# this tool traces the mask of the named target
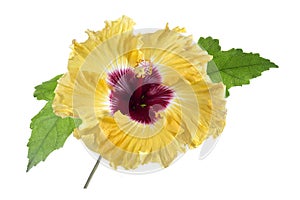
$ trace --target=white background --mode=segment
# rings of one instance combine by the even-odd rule
[[[168,199],[299,199],[300,173],[299,88],[300,67],[299,62],[300,32],[298,28],[300,16],[297,1],[267,1],[257,0],[245,1],[221,0],[191,1],[187,0],[181,1],[150,0],[146,1],[113,0],[99,1],[51,1],[47,2],[26,0],[0,2],[0,52],[1,70],[0,84],[1,90],[0,105],[1,127],[0,146],[1,150],[0,179],[0,199]],[[212,36],[219,39],[224,50],[238,46],[248,52],[256,52],[278,64],[280,68],[264,72],[263,76],[251,81],[250,85],[231,89],[231,95],[228,99],[227,107],[228,111],[227,125],[219,142],[213,152],[205,160],[198,160],[199,149],[190,151],[175,164],[160,172],[144,175],[131,175],[119,173],[100,165],[87,191],[82,189],[84,183],[95,161],[85,150],[80,142],[73,137],[68,139],[63,149],[56,151],[45,160],[26,174],[27,157],[27,142],[31,132],[29,126],[30,120],[43,106],[44,102],[39,102],[32,97],[34,86],[57,75],[66,71],[67,59],[70,51],[69,46],[74,38],[82,41],[86,39],[85,29],[100,30],[104,25],[103,20],[114,20],[124,14],[130,16],[137,22],[137,28],[163,28],[168,21],[171,26],[185,26],[190,34],[197,40],[199,36]]]

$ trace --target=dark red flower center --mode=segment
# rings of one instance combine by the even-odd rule
[[[134,69],[129,68],[116,70],[110,73],[108,77],[108,82],[112,89],[110,95],[110,105],[112,113],[114,113],[119,110],[123,114],[129,116],[131,119],[141,123],[147,124],[151,124],[155,122],[158,118],[159,114],[158,113],[166,108],[170,102],[174,95],[173,90],[166,86],[162,84],[161,77],[156,67],[152,65],[152,63],[146,61],[142,61],[139,66]]]

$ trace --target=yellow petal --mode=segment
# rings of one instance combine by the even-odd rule
[[[143,52],[145,60],[149,60],[153,63],[173,68],[175,70],[180,74],[182,74],[186,79],[192,83],[199,81],[200,76],[196,74],[201,73],[203,77],[206,76],[206,68],[207,64],[212,58],[212,56],[208,55],[206,51],[202,50],[198,45],[193,42],[192,37],[183,36],[176,32],[166,29],[164,30],[160,30],[153,33],[146,34],[142,36],[143,46],[140,50]]]
[[[132,19],[126,16],[122,16],[122,17],[118,19],[115,21],[106,21],[105,24],[106,24],[105,28],[100,31],[94,32],[89,30],[85,32],[88,34],[88,38],[85,42],[81,43],[79,43],[74,40],[73,40],[71,48],[72,48],[72,51],[70,55],[69,60],[68,69],[72,76],[72,78],[76,78],[76,76],[77,72],[82,65],[85,61],[85,59],[90,52],[98,46],[104,42],[116,36],[126,32],[131,32],[133,31],[133,27],[135,23]],[[115,46],[111,48],[117,48],[117,46]]]
[[[58,80],[58,84],[55,90],[55,98],[54,98],[52,106],[55,114],[62,117],[72,116],[73,117],[77,117],[73,111],[73,85],[74,85],[69,74],[67,74],[69,73],[65,74]]]
[[[180,125],[181,119],[181,115],[179,105],[173,104],[165,113],[165,117],[158,122],[151,126],[135,123],[126,116],[122,115],[120,112],[116,112],[113,117],[104,117],[99,123],[99,127],[94,127],[86,129],[80,130],[78,132],[80,136],[83,140],[87,147],[96,152],[100,153],[105,159],[110,161],[111,165],[115,167],[121,166],[127,169],[132,169],[142,164],[145,164],[151,162],[159,162],[163,167],[167,167],[177,156],[181,152],[185,152],[185,145],[180,136],[184,132]],[[132,129],[131,125],[135,126]]]
[[[193,85],[192,84],[193,89],[197,95],[197,100],[200,112],[200,117],[198,120],[200,124],[197,131],[192,139],[192,141],[189,145],[190,148],[195,148],[202,144],[202,142],[210,136],[216,137],[220,135],[225,125],[226,112],[225,103],[226,103],[225,98],[225,86],[221,83],[216,84],[212,83],[208,80],[205,82],[199,82]]]
[[[79,43],[73,40],[71,47],[72,51],[69,57],[68,68],[68,72],[58,81],[58,85],[55,91],[55,96],[53,104],[54,112],[60,116],[77,116],[77,115],[73,108],[73,90],[78,86],[74,83],[81,80],[75,80],[80,78],[79,71],[83,71],[103,73],[107,65],[113,60],[121,55],[126,54],[131,51],[134,52],[141,43],[138,37],[134,36],[132,33],[134,24],[133,20],[125,16],[115,21],[107,21],[104,29],[100,31],[95,32],[88,30],[87,33],[89,37],[85,42]],[[134,56],[131,56],[131,63],[134,60]],[[89,87],[95,89],[96,85]],[[110,52],[109,56],[107,52]],[[125,33],[127,34],[120,34]]]
[[[182,119],[185,132],[185,141],[188,142],[190,149],[199,146],[205,139],[211,135],[217,137],[222,131],[225,125],[226,110],[225,107],[225,92],[223,84],[213,84],[207,75],[206,70],[207,63],[212,59],[212,56],[208,55],[206,51],[202,50],[198,45],[193,42],[191,37],[186,37],[179,34],[175,31],[171,31],[167,25],[166,29],[143,35],[142,39],[144,44],[141,50],[144,54],[145,59],[155,63],[163,79],[163,83],[173,89],[178,97],[182,100],[183,110],[183,117]],[[192,135],[188,134],[190,133],[195,133]]]

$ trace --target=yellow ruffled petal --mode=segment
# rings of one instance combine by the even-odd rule
[[[170,67],[177,71],[181,74],[185,76],[186,79],[192,83],[200,80],[196,78],[201,76],[194,76],[200,72],[202,76],[206,76],[206,69],[207,63],[213,58],[207,52],[201,49],[198,45],[193,42],[192,37],[187,37],[183,36],[176,32],[165,29],[166,30],[161,30],[151,33],[143,35],[142,40],[144,44],[141,50],[143,52],[145,60],[149,60],[153,63]]]
[[[202,144],[202,142],[210,136],[217,137],[222,132],[225,125],[226,112],[225,103],[226,103],[225,98],[225,88],[222,83],[216,84],[212,83],[208,80],[207,82],[199,82],[196,84],[192,85],[194,91],[197,96],[197,101],[200,112],[200,116],[198,120],[199,122],[199,126],[197,131],[192,139],[192,141],[189,145],[190,148],[195,148]]]
[[[54,98],[52,106],[55,114],[62,117],[72,116],[73,117],[77,117],[73,111],[73,85],[74,85],[69,74],[67,74],[69,73],[65,74],[58,80],[58,84],[55,90],[55,98]]]
[[[126,16],[122,16],[122,17],[115,21],[106,21],[105,24],[106,24],[105,28],[100,31],[95,32],[93,31],[87,30],[86,33],[87,33],[89,37],[88,38],[85,42],[81,43],[76,42],[76,40],[73,40],[71,48],[72,48],[72,51],[69,58],[68,69],[71,74],[72,78],[76,79],[76,75],[79,69],[85,61],[85,59],[90,52],[98,46],[104,42],[116,36],[126,32],[131,32],[133,31],[133,27],[135,23],[132,19]],[[118,46],[116,46],[112,48],[116,48]]]
[[[122,115],[120,112],[116,112],[113,117],[108,116],[103,118],[99,122],[99,127],[94,127],[87,129],[79,130],[79,134],[88,148],[96,152],[100,153],[105,159],[110,161],[111,165],[115,167],[121,166],[127,169],[132,169],[138,167],[139,165],[151,162],[159,162],[163,167],[167,167],[177,156],[180,152],[183,153],[186,149],[183,141],[181,141],[180,135],[184,132],[180,125],[181,121],[181,114],[179,104],[174,104],[164,112],[164,117],[152,126],[148,126],[135,123],[126,116]],[[128,160],[130,157],[130,163]]]
[[[178,97],[182,99],[183,111],[187,113],[182,116],[188,116],[182,119],[185,132],[186,140],[185,140],[190,148],[194,148],[198,146],[207,138],[212,135],[215,137],[221,133],[225,125],[226,110],[225,107],[225,89],[223,84],[213,84],[206,73],[206,69],[207,63],[213,58],[207,52],[201,49],[198,45],[193,42],[191,37],[185,37],[179,34],[176,26],[175,31],[170,31],[168,24],[165,30],[161,30],[156,32],[143,35],[142,39],[144,44],[141,50],[144,54],[145,59],[157,64],[158,64],[158,69],[163,78],[163,83],[173,89]],[[191,137],[189,133],[195,133]]]
[[[173,68],[167,67],[161,67],[159,69],[164,78],[164,83],[174,90],[179,101],[178,103],[182,106],[182,126],[185,132],[182,136],[186,136],[184,140],[189,147],[192,148],[199,146],[203,141],[211,135],[218,136],[222,131],[225,125],[226,110],[225,105],[225,88],[223,84],[214,84],[208,79],[203,78],[200,73],[194,74],[194,78],[200,81],[192,83],[192,84],[186,81],[186,74],[181,74]]]
[[[79,71],[103,72],[105,67],[112,60],[121,55],[126,53],[129,57],[129,51],[135,52],[137,47],[141,45],[140,39],[132,34],[134,24],[134,21],[128,17],[124,16],[115,21],[107,21],[105,28],[101,31],[94,32],[89,30],[87,32],[88,38],[84,43],[79,43],[74,40],[72,42],[72,51],[69,57],[68,68],[68,72],[58,81],[58,85],[55,91],[55,96],[53,104],[53,108],[55,113],[60,116],[77,116],[73,109],[74,108],[73,101],[73,90],[78,86],[74,83],[77,81]],[[140,59],[131,55],[131,63],[135,59]],[[87,60],[88,54],[91,59]],[[102,50],[97,52],[97,48]],[[106,54],[110,51],[110,55]],[[94,55],[89,55],[93,52]],[[103,70],[99,70],[100,67]],[[113,48],[113,51],[110,49]],[[120,34],[125,33],[127,34]]]

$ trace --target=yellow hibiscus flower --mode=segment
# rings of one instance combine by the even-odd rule
[[[212,83],[206,73],[207,63],[213,58],[192,41],[192,36],[183,36],[184,29],[177,27],[171,30],[168,25],[163,29],[148,33],[135,34],[133,28],[135,23],[129,18],[124,16],[115,21],[107,21],[104,29],[96,32],[87,30],[88,38],[84,43],[78,43],[74,39],[68,65],[68,71],[58,82],[53,103],[54,112],[58,115],[63,117],[70,116],[82,119],[82,124],[74,132],[75,137],[82,140],[91,151],[98,153],[109,162],[112,167],[116,168],[120,166],[126,169],[134,169],[141,165],[149,163],[158,163],[163,167],[169,166],[176,157],[190,148],[195,148],[210,136],[216,137],[223,131],[226,116],[224,84],[220,83]]]

